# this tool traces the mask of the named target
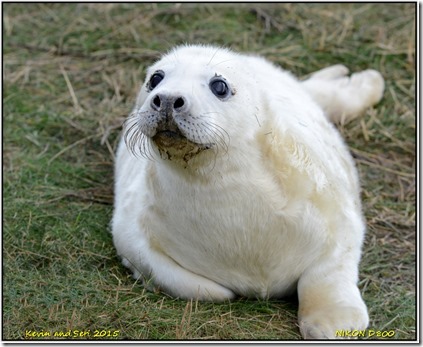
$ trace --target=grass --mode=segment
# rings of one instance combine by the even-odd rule
[[[416,340],[416,238],[415,161],[416,139],[415,116],[415,4],[346,4],[105,4],[21,4],[3,3],[3,336],[3,340],[50,339],[189,340],[193,339],[262,340],[298,340],[300,336],[296,321],[297,302],[295,298],[279,301],[258,301],[241,299],[230,303],[216,304],[177,300],[160,293],[148,292],[132,279],[116,257],[109,231],[113,196],[113,159],[122,121],[131,109],[146,67],[172,46],[186,42],[202,42],[229,46],[237,50],[258,53],[302,77],[322,67],[341,62],[354,71],[370,67],[381,71],[386,80],[386,90],[383,101],[362,118],[340,127],[356,160],[363,187],[363,203],[368,229],[361,267],[360,287],[370,312],[370,329],[395,332],[393,339]]]

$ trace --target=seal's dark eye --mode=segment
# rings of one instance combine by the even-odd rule
[[[149,90],[152,90],[163,80],[164,76],[164,72],[160,71],[156,71],[151,77],[149,81],[148,86]]]
[[[209,86],[214,95],[221,99],[226,98],[230,93],[230,89],[226,81],[221,77],[214,77],[210,82]]]

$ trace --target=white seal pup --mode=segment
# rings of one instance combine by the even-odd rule
[[[368,313],[357,286],[359,262],[365,227],[361,210],[359,180],[351,155],[336,129],[329,121],[348,120],[380,100],[384,90],[384,80],[378,72],[370,69],[347,77],[348,70],[343,65],[336,65],[319,71],[303,82],[260,57],[238,54],[225,49],[209,46],[182,46],[173,50],[149,68],[132,114],[125,123],[124,133],[117,152],[115,172],[115,204],[112,228],[114,244],[125,265],[148,286],[157,288],[175,297],[200,300],[221,301],[239,296],[263,298],[281,297],[297,290],[299,301],[299,325],[303,338],[335,338],[337,330],[365,329],[368,324]]]

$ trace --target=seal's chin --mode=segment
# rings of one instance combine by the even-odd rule
[[[196,143],[190,140],[178,131],[165,130],[157,132],[151,139],[158,148],[161,156],[163,159],[174,160],[182,160],[187,163],[192,158],[205,150],[212,148],[212,144],[202,144]]]

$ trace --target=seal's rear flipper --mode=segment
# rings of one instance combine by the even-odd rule
[[[384,90],[384,80],[381,74],[377,71],[371,69],[355,73],[347,77],[348,69],[342,65],[334,65],[316,72],[308,79],[302,82],[306,90],[310,93],[312,97],[323,109],[330,120],[335,123],[345,123],[355,118],[364,112],[368,108],[376,104],[381,100]]]

